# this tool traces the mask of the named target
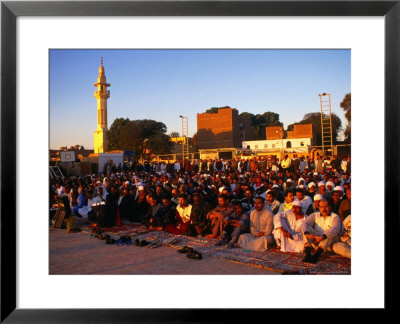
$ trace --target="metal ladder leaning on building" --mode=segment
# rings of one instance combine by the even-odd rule
[[[324,154],[331,155],[333,154],[333,146],[332,129],[331,106],[331,101],[330,94],[323,93],[319,95],[320,99],[321,119],[322,146],[322,150]]]

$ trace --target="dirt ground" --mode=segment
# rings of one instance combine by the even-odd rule
[[[145,247],[127,246],[107,245],[104,240],[90,237],[90,234],[82,232],[74,233],[69,233],[64,229],[50,229],[49,238],[49,274],[82,274],[115,274],[119,275],[134,274],[153,274],[157,275],[174,274],[190,274],[195,275],[204,274],[215,275],[244,274],[255,275],[280,275],[280,273],[247,265],[240,264],[225,260],[221,260],[214,257],[205,257],[201,260],[188,259],[185,254],[179,254],[176,249],[165,246],[153,249]]]

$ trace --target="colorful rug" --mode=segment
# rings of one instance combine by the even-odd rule
[[[105,233],[117,239],[122,235],[129,235],[133,238],[153,242],[158,242],[165,246],[169,246],[176,249],[188,246],[202,253],[203,257],[215,257],[220,259],[265,269],[282,273],[305,274],[347,274],[351,274],[351,260],[334,254],[328,253],[322,254],[317,264],[311,264],[302,262],[304,254],[284,252],[280,252],[277,248],[266,251],[256,252],[238,248],[229,249],[224,246],[215,246],[218,240],[199,237],[190,237],[182,235],[176,235],[161,231],[149,231],[144,225],[132,223],[117,227],[105,228],[101,228]],[[88,225],[81,228],[83,232],[91,233],[93,226]]]

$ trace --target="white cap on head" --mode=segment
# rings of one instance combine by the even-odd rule
[[[318,201],[324,199],[322,195],[318,194],[317,194],[315,195],[314,196],[314,201]]]
[[[344,188],[340,186],[336,186],[334,189],[334,191],[341,191],[343,193],[344,192]]]
[[[219,188],[219,192],[221,193],[225,188],[224,186],[223,186]]]
[[[299,185],[298,188],[304,189],[304,186],[303,185]]]
[[[272,188],[279,188],[279,186],[275,184],[275,185],[272,186]]]
[[[144,190],[144,186],[142,185],[141,185],[138,187],[138,191],[143,191]]]
[[[286,182],[291,182],[293,181],[289,178],[289,180],[288,178]]]
[[[293,201],[292,206],[295,206],[302,207],[302,202],[298,200],[294,200],[296,201]]]
[[[308,184],[308,188],[312,188],[310,187],[314,186],[316,187],[316,184],[313,182],[311,182]]]
[[[322,181],[321,180],[318,184],[318,188],[320,186],[325,186],[325,183]]]
[[[125,184],[129,185],[131,183],[128,181],[126,181]]]
[[[326,184],[327,187],[329,185],[333,187],[334,185],[334,183],[330,181],[329,180]]]

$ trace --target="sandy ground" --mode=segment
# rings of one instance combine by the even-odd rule
[[[154,274],[158,275],[173,274],[191,274],[196,275],[203,274],[218,275],[238,274],[261,275],[279,275],[281,273],[219,259],[212,257],[205,257],[201,260],[188,259],[185,254],[179,254],[175,248],[164,246],[154,249],[145,247],[127,246],[108,245],[103,241],[96,238],[90,238],[90,234],[82,232],[76,233],[69,233],[64,229],[51,229],[49,235],[49,244],[50,248],[49,255],[49,274]]]

